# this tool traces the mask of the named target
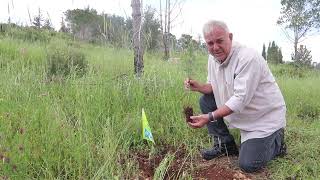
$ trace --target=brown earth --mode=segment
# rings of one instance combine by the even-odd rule
[[[185,106],[183,109],[185,110],[183,111],[185,116],[186,122],[192,122],[192,119],[189,117],[193,116],[193,108],[189,106]]]
[[[227,156],[220,157],[209,161],[202,160],[199,153],[195,159],[191,159],[184,147],[175,148],[169,145],[165,145],[156,155],[151,156],[145,151],[141,151],[133,153],[133,157],[139,165],[139,176],[133,179],[152,179],[154,175],[156,169],[159,165],[166,155],[168,153],[174,154],[174,158],[167,170],[164,179],[181,179],[186,174],[191,175],[193,179],[197,179],[198,180],[202,179],[219,180],[248,180],[255,179],[264,180],[269,179],[269,174],[266,168],[257,173],[252,173],[250,174],[242,172],[239,168],[237,164],[238,158],[234,156],[225,157]]]

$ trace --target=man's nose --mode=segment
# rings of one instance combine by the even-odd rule
[[[218,50],[219,48],[219,47],[216,43],[214,44],[213,45],[213,50]]]

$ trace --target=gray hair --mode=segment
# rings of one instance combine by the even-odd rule
[[[210,33],[215,27],[219,27],[223,28],[226,32],[229,32],[229,30],[225,22],[216,20],[212,20],[208,21],[208,22],[204,24],[203,29],[203,35],[206,35]]]

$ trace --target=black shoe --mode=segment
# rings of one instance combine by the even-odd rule
[[[232,142],[225,143],[220,146],[217,144],[211,149],[209,149],[201,151],[201,156],[202,154],[203,159],[207,160],[211,160],[212,159],[220,156],[227,155],[229,156],[234,155],[238,156],[239,152],[238,153],[238,149],[234,141],[230,141]]]

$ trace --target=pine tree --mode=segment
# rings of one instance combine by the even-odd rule
[[[278,52],[278,62],[282,64],[283,62],[283,57],[282,53],[281,48],[277,48],[279,49]]]
[[[272,41],[272,43],[269,42],[269,44],[267,52],[267,59],[268,63],[277,64],[283,63],[283,58],[281,50],[276,44],[275,41]]]

